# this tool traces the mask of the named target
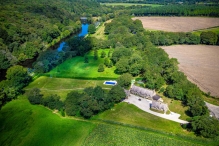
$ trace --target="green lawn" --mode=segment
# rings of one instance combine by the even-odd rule
[[[121,103],[117,105],[112,109],[107,111],[106,111],[94,117],[93,119],[97,119],[114,121],[129,124],[139,126],[147,128],[151,128],[156,130],[165,131],[165,132],[178,134],[194,136],[194,134],[185,130],[181,128],[180,124],[175,122],[158,117],[145,112],[141,110],[135,106],[131,104],[125,103]]]
[[[1,109],[0,114],[0,141],[1,145],[22,146],[58,146],[62,145],[65,146],[69,145],[80,146],[95,126],[95,124],[88,122],[79,121],[67,118],[62,118],[42,106],[34,106],[30,104],[27,100],[23,99],[19,99],[10,102]]]
[[[56,77],[75,78],[113,78],[117,78],[120,76],[114,73],[114,72],[116,68],[115,67],[109,68],[105,67],[105,71],[103,72],[98,72],[98,68],[99,64],[104,63],[104,59],[100,57],[101,52],[104,51],[107,53],[108,53],[109,49],[101,49],[97,51],[99,56],[98,60],[94,60],[94,52],[92,51],[90,51],[87,55],[89,59],[89,63],[84,63],[84,57],[82,57],[78,56],[71,59],[66,60],[66,61],[59,65],[48,73],[45,74],[47,75],[51,75],[52,77]]]
[[[62,97],[60,98],[63,100],[64,100],[66,96],[70,91],[75,90],[81,90],[87,87],[93,87],[100,86],[105,89],[110,89],[111,87],[111,86],[103,84],[105,80],[84,80],[78,79],[60,78],[52,78],[44,76],[41,76],[32,82],[26,87],[23,89],[28,91],[33,88],[39,88],[41,91],[45,96],[51,94],[56,94]]]
[[[101,5],[112,6],[122,6],[127,7],[135,5],[135,6],[139,5],[144,6],[157,7],[163,6],[164,5],[154,4],[146,4],[132,3],[100,3]]]
[[[180,118],[180,119],[184,120],[188,120],[186,119],[190,118],[186,113],[187,109],[188,111],[188,106],[183,106],[182,101],[172,99],[162,96],[163,99],[165,103],[167,103],[170,110],[170,111],[175,112],[181,115]]]

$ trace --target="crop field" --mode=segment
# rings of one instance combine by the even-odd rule
[[[137,129],[133,128],[120,126],[112,125],[99,124],[86,139],[84,144],[82,145],[85,146],[97,146],[95,145],[102,146],[144,146],[148,145],[153,146],[180,146],[184,146],[203,145],[201,144],[206,145],[206,143],[201,143],[200,141],[196,140],[187,140],[183,138],[173,137],[168,137],[167,135],[163,134],[159,134],[151,133],[150,131]]]
[[[105,80],[84,80],[78,79],[60,78],[53,78],[42,76],[41,76],[29,84],[25,89],[27,91],[33,88],[39,88],[44,95],[56,94],[60,96],[62,98],[60,99],[65,99],[66,95],[71,91],[76,90],[81,90],[87,87],[93,87],[100,86],[105,89],[110,89],[111,87],[111,86],[103,84]]]
[[[160,47],[163,49],[168,53],[170,58],[177,58],[180,64],[179,65],[179,69],[187,75],[187,77],[190,81],[194,83],[203,91],[207,93],[210,92],[212,96],[214,96],[219,97],[219,78],[218,74],[219,70],[219,57],[218,59],[219,51],[219,46],[196,45],[195,45],[176,45],[172,46],[168,46]]]
[[[101,49],[99,50],[98,51],[99,56],[98,60],[94,60],[94,53],[95,52],[91,51],[87,54],[89,62],[90,63],[84,63],[84,57],[78,56],[71,59],[66,60],[66,61],[59,65],[48,73],[47,74],[47,75],[51,75],[52,77],[56,77],[75,78],[98,78],[96,77],[105,78],[117,78],[120,76],[114,73],[114,72],[116,68],[115,67],[109,68],[105,67],[105,68],[104,72],[98,72],[98,68],[99,64],[104,63],[104,58],[100,58],[100,55],[102,51],[105,51],[107,55],[109,49]]]
[[[146,4],[132,3],[100,3],[101,5],[112,6],[122,6],[127,7],[135,5],[136,6],[146,6],[155,7],[159,7],[163,5],[155,4]]]
[[[17,146],[53,146],[68,145],[81,146],[85,139],[93,129],[96,125],[92,123],[83,121],[79,121],[68,118],[62,118],[58,115],[54,114],[49,110],[42,106],[36,106],[32,105],[25,99],[17,99],[19,100],[14,100],[9,103],[2,108],[0,112],[0,143],[2,146],[6,145]]]
[[[145,29],[154,30],[160,30],[170,32],[189,32],[197,30],[209,28],[219,26],[219,18],[215,18],[199,17],[135,17],[132,19],[138,19],[142,21],[143,26]]]

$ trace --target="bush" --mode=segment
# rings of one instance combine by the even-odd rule
[[[51,109],[55,109],[59,110],[63,108],[64,105],[62,101],[60,101],[60,96],[56,95],[53,95],[53,94],[43,99],[42,103],[45,107],[46,106]]]
[[[27,94],[28,99],[31,104],[41,104],[42,100],[42,96],[44,96],[40,93],[40,89],[36,88],[34,88],[30,90]]]
[[[104,72],[104,65],[102,64],[100,64],[98,68],[98,72]]]

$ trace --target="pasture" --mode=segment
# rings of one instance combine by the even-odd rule
[[[219,18],[215,18],[199,17],[134,17],[133,20],[134,20],[138,19],[142,21],[143,26],[145,29],[154,30],[158,30],[170,32],[189,32],[197,30],[210,28],[219,26]]]
[[[64,100],[67,94],[72,91],[75,90],[82,90],[87,87],[93,87],[100,86],[105,89],[110,89],[111,87],[112,86],[105,85],[103,84],[105,80],[88,80],[78,79],[60,78],[52,78],[44,76],[41,76],[32,82],[26,87],[23,89],[27,91],[33,88],[38,88],[40,89],[42,94],[45,96],[52,94],[56,94],[60,96],[62,100]]]
[[[155,7],[159,7],[164,5],[154,4],[147,4],[133,3],[99,3],[102,5],[111,6],[115,7],[113,6],[120,6],[129,7],[134,5],[135,6],[144,6]]]
[[[100,78],[108,78],[110,79],[119,77],[119,75],[114,73],[115,69],[116,69],[115,66],[111,68],[107,68],[106,66],[104,72],[98,72],[98,68],[99,64],[104,63],[104,58],[100,58],[102,50],[103,51],[105,51],[107,55],[109,49],[101,49],[99,50],[98,51],[98,60],[94,60],[94,51],[90,51],[87,55],[88,57],[89,63],[84,63],[84,57],[78,56],[67,60],[50,71],[51,72],[46,73],[46,75],[49,75],[53,77],[72,78],[95,78],[93,79]]]
[[[212,96],[214,96],[219,97],[219,89],[218,91],[219,85],[219,78],[218,74],[219,70],[219,57],[218,59],[219,51],[219,46],[195,45],[176,45],[172,46],[166,46],[160,47],[163,49],[168,53],[170,58],[177,58],[180,64],[179,65],[179,69],[183,72],[184,72],[187,77],[190,81],[194,83],[203,91],[207,93],[210,92]]]

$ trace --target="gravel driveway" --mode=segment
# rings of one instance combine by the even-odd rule
[[[179,119],[180,115],[181,114],[179,114],[172,112],[169,114],[170,115],[158,113],[150,110],[150,103],[152,103],[152,101],[147,99],[136,96],[132,94],[130,94],[129,98],[124,100],[124,102],[130,103],[133,104],[144,111],[159,117],[174,121],[180,123],[188,123],[187,121],[181,120]],[[137,100],[140,99],[141,99],[141,101]]]
[[[207,107],[208,107],[209,110],[211,115],[214,116],[219,120],[219,106],[218,106],[205,102]]]

